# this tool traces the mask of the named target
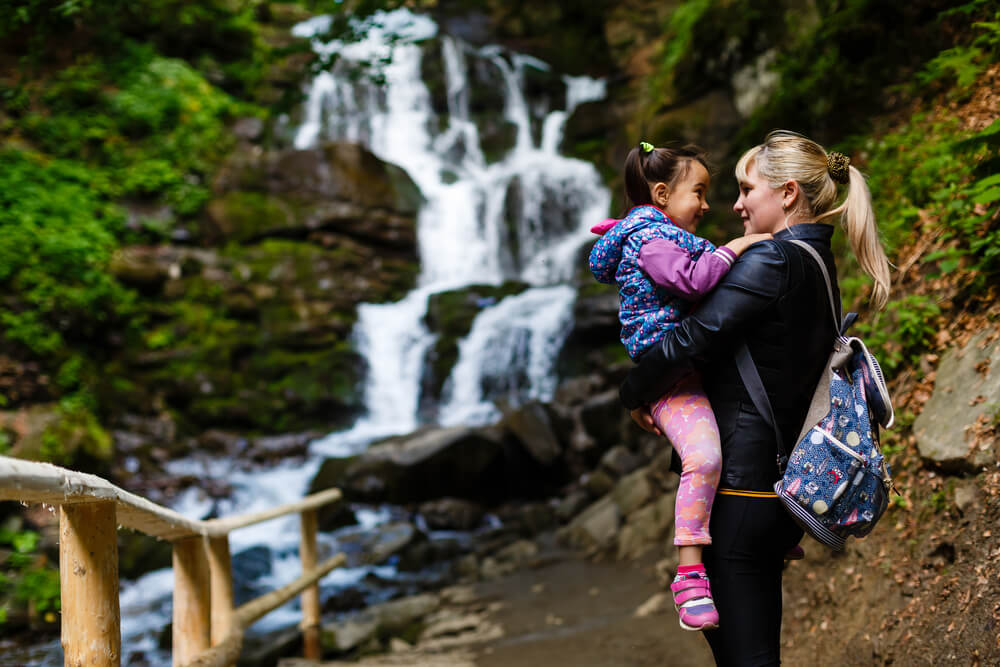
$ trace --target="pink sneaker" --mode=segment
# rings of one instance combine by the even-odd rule
[[[681,628],[691,631],[699,631],[719,627],[719,616],[712,597],[708,577],[703,573],[678,574],[670,587],[673,594],[674,603],[679,615],[679,623]]]

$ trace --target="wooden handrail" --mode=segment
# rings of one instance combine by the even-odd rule
[[[120,666],[120,614],[118,598],[116,524],[173,542],[175,579],[173,663],[201,667],[220,667],[236,663],[247,626],[300,593],[303,599],[306,658],[318,659],[318,580],[334,569],[343,565],[347,558],[340,553],[315,568],[317,508],[342,499],[340,489],[331,489],[261,512],[209,520],[193,520],[120,488],[99,477],[46,464],[0,456],[0,499],[60,506],[60,572],[63,601],[63,646],[67,663],[114,667]],[[231,531],[294,513],[302,514],[301,548],[304,572],[295,582],[233,609],[232,580],[228,535]],[[106,610],[95,617],[94,609]]]
[[[122,489],[95,475],[68,470],[51,464],[23,460],[0,456],[0,500],[14,500],[32,503],[43,503],[55,506],[100,500],[115,501],[118,524],[170,542],[187,536],[222,537],[235,530],[290,514],[312,509],[340,500],[342,494],[339,489],[330,489],[308,496],[300,501],[283,505],[261,512],[209,520],[193,520]]]

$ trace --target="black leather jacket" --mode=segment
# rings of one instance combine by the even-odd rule
[[[833,227],[825,224],[800,224],[776,233],[773,241],[760,242],[744,252],[713,292],[691,314],[665,335],[663,343],[643,356],[621,386],[621,401],[630,410],[653,402],[666,393],[674,382],[694,366],[700,373],[720,429],[723,456],[721,486],[744,490],[770,491],[778,477],[774,431],[757,412],[738,373],[734,353],[741,340],[746,341],[767,392],[786,446],[790,448],[798,435],[814,389],[829,354],[836,331],[823,276],[810,254],[787,240],[800,239],[813,246],[825,260],[838,304],[840,297],[836,282],[836,271],[830,245]]]

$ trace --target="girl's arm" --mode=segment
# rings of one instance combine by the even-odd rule
[[[712,347],[726,347],[718,345],[746,328],[757,316],[782,295],[785,283],[787,263],[784,255],[776,243],[766,242],[750,248],[723,278],[715,290],[709,293],[698,309],[664,334],[662,344],[651,349],[628,374],[620,390],[620,397],[625,407],[631,410],[650,403],[666,393],[680,374],[691,367],[691,362],[706,360]]]
[[[670,240],[664,239],[654,239],[644,244],[640,249],[638,261],[639,265],[654,282],[677,296],[688,299],[696,299],[710,292],[730,269],[738,256],[751,244],[771,238],[771,234],[754,234],[734,240],[710,253],[704,253],[697,259],[692,259],[686,251]]]

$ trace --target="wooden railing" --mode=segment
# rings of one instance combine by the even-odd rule
[[[121,648],[117,527],[126,527],[172,542],[174,579],[172,656],[174,666],[220,667],[235,664],[241,650],[245,628],[258,619],[301,593],[304,652],[306,658],[320,659],[320,612],[318,580],[346,561],[341,553],[317,565],[317,508],[341,500],[340,490],[332,489],[308,496],[301,501],[258,513],[203,521],[193,520],[118,488],[102,478],[50,465],[0,456],[0,499],[59,506],[59,528],[62,631],[65,665],[108,667],[121,665]],[[301,514],[300,557],[303,573],[295,582],[234,608],[231,563],[228,535],[231,531],[292,513]]]

